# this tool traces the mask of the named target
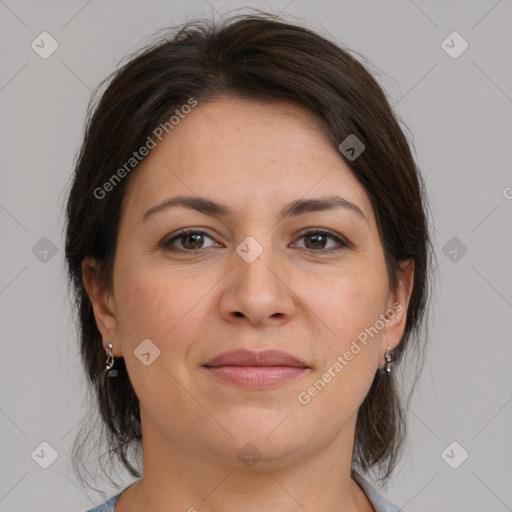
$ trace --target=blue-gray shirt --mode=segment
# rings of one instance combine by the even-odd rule
[[[374,508],[376,512],[403,512],[403,510],[387,500],[366,480],[358,473],[354,472],[354,478],[363,490]],[[114,512],[115,506],[123,491],[114,496],[104,503],[92,509],[90,509],[86,512]]]

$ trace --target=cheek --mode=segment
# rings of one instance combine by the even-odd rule
[[[127,276],[117,290],[121,298],[119,302],[119,312],[135,338],[142,336],[161,340],[166,334],[170,334],[179,321],[188,313],[193,315],[194,303],[198,303],[198,297],[193,288],[181,285],[179,279],[170,281],[143,273],[131,272]]]
[[[341,349],[361,332],[374,325],[384,311],[387,295],[387,277],[378,269],[364,269],[360,268],[345,269],[340,273],[320,280],[312,278],[310,282],[308,300],[312,310],[318,315],[320,325],[324,327],[321,338],[333,340],[333,345],[337,345]]]
[[[383,307],[387,282],[377,281],[373,283],[352,276],[338,280],[335,286],[331,286],[328,294],[318,295],[316,307],[325,326],[319,332],[323,333],[315,338],[316,371],[297,398],[304,410],[305,417],[325,414],[326,410],[333,415],[332,430],[355,414],[369,390],[377,369],[382,331],[375,330],[375,326],[384,311]]]
[[[123,354],[132,385],[141,403],[156,417],[161,417],[165,424],[172,424],[168,411],[164,414],[160,410],[163,399],[169,406],[169,410],[186,409],[186,396],[176,384],[177,380],[187,389],[191,388],[190,377],[184,364],[191,344],[186,340],[193,340],[204,321],[206,302],[200,299],[210,287],[202,288],[198,280],[177,278],[158,266],[138,265],[127,260],[120,262],[116,270],[118,279],[115,289],[117,309],[121,326],[118,332],[123,349]],[[150,353],[148,366],[137,356],[145,352]],[[140,344],[149,339],[152,343]],[[138,347],[147,347],[143,351]],[[161,395],[160,390],[167,390]]]
[[[342,415],[346,419],[356,412],[368,392],[377,369],[382,329],[374,328],[381,325],[380,316],[384,311],[388,290],[388,282],[385,267],[378,262],[352,268],[345,268],[338,275],[324,281],[311,280],[311,306],[325,325],[316,339],[315,348],[318,363],[317,372],[307,388],[303,389],[298,401],[305,407],[304,414],[310,414],[317,410],[318,414],[327,409],[333,411],[333,415]]]
[[[150,339],[161,351],[161,362],[168,359],[172,360],[183,359],[188,348],[187,339],[194,340],[211,311],[211,303],[208,299],[208,290],[213,288],[219,277],[206,273],[201,276],[188,275],[159,265],[144,265],[128,260],[120,261],[116,270],[118,278],[115,288],[118,317],[122,327],[121,332],[123,347],[133,354],[133,350],[145,339]]]
[[[341,425],[345,425],[350,419],[355,417],[371,386],[376,372],[370,368],[361,357],[362,352],[354,355],[352,360],[342,363],[334,359],[334,363],[329,362],[324,369],[324,373],[320,372],[298,393],[296,398],[297,406],[297,411],[303,419],[303,423],[313,425],[318,422],[318,418],[322,418],[322,435],[329,437],[336,435]]]

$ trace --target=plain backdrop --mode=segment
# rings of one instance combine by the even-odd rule
[[[511,0],[449,1],[406,0],[380,1],[283,0],[252,2],[213,0],[163,1],[45,1],[1,0],[0,5],[0,160],[1,164],[0,221],[2,240],[0,275],[1,346],[0,369],[0,512],[33,512],[80,511],[92,507],[119,491],[105,482],[102,495],[79,486],[70,466],[70,450],[83,409],[85,390],[63,264],[63,210],[72,165],[82,137],[86,107],[92,91],[124,55],[135,50],[150,33],[201,14],[210,18],[246,6],[297,17],[312,29],[364,55],[406,127],[427,184],[435,224],[434,241],[439,271],[426,365],[409,411],[410,444],[393,480],[382,492],[408,512],[504,512],[512,509],[512,357],[512,4]],[[41,32],[48,32],[59,48],[45,60],[31,45],[45,36],[47,52],[54,42]],[[37,452],[54,453],[59,457],[45,470],[37,461]]]

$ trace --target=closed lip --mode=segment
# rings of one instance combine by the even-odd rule
[[[310,368],[307,364],[292,355],[280,350],[268,350],[257,352],[246,350],[233,350],[216,356],[206,362],[203,366],[208,367],[239,366],[247,366],[256,367],[283,366],[299,368]]]

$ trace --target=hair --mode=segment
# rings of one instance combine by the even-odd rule
[[[110,462],[118,460],[133,476],[140,477],[142,472],[130,462],[129,449],[140,449],[142,437],[138,399],[131,384],[123,358],[116,359],[117,378],[105,377],[105,353],[91,303],[84,287],[81,263],[86,256],[93,256],[100,265],[98,276],[101,289],[112,291],[112,277],[122,202],[137,167],[111,187],[106,198],[98,198],[97,190],[109,180],[174,112],[193,98],[200,104],[222,96],[261,101],[282,101],[300,106],[317,115],[335,149],[350,135],[356,135],[366,148],[354,161],[340,154],[370,198],[382,243],[390,289],[396,291],[401,273],[400,261],[414,259],[414,283],[407,311],[404,333],[394,352],[395,363],[402,361],[405,349],[415,347],[418,355],[424,345],[420,333],[428,307],[432,253],[425,186],[405,136],[382,89],[364,66],[345,48],[308,29],[270,14],[258,12],[250,15],[237,15],[216,23],[199,19],[168,30],[132,56],[100,84],[104,92],[93,97],[88,108],[83,144],[77,156],[66,209],[66,239],[65,254],[74,310],[78,317],[81,359],[88,379],[88,389],[96,395],[90,412],[99,411],[108,443]],[[377,471],[381,481],[389,479],[401,455],[406,433],[405,407],[410,396],[402,397],[396,374],[378,370],[368,393],[358,411],[353,451],[353,466],[364,472]],[[73,466],[80,478],[79,462],[83,449],[77,436],[73,449]],[[422,368],[417,366],[413,387]]]

